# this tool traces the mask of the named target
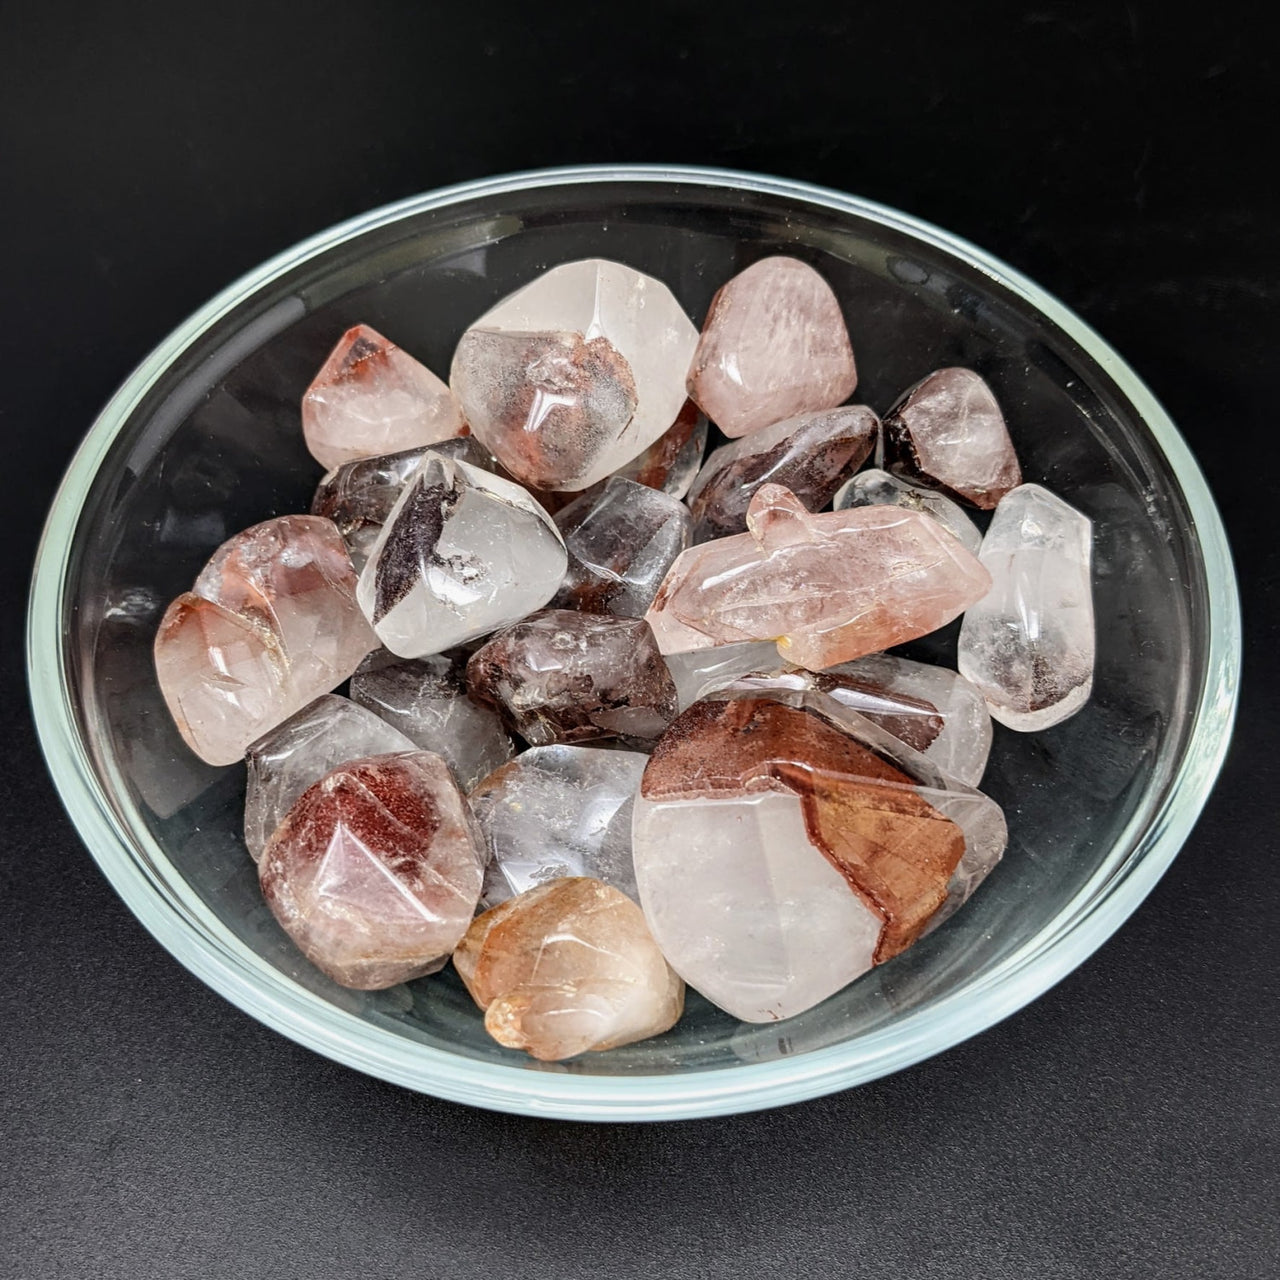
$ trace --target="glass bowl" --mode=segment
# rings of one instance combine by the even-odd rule
[[[109,880],[146,927],[190,970],[254,1017],[333,1059],[413,1089],[489,1108],[574,1118],[633,1119],[712,1115],[782,1104],[867,1081],[947,1048],[1028,1003],[1092,953],[1145,897],[1187,836],[1218,770],[1232,726],[1239,661],[1238,597],[1223,529],[1200,471],[1165,413],[1127,365],[1075,315],[1006,265],[940,229],[854,197],[762,176],[685,168],[586,168],[531,173],[454,187],[392,205],[325,232],[270,261],[211,301],[142,362],[92,427],[57,493],[38,558],[29,617],[29,673],[42,746],[68,811]],[[671,1033],[633,1046],[548,1066],[495,1045],[453,971],[381,993],[339,989],[301,959],[264,907],[240,833],[243,767],[207,768],[182,745],[157,693],[150,652],[160,613],[229,534],[277,513],[306,510],[320,472],[303,447],[299,397],[339,334],[364,320],[443,373],[460,332],[497,299],[553,264],[593,255],[618,259],[663,279],[699,322],[716,287],[755,258],[780,251],[812,261],[833,285],[845,307],[862,377],[856,397],[882,412],[901,389],[942,364],[972,365],[990,381],[1005,408],[1027,478],[1052,487],[1094,519],[1098,658],[1093,700],[1074,718],[1037,736],[998,730],[984,788],[1008,809],[1012,841],[1003,862],[965,909],[930,937],[812,1010],[782,1024],[742,1025],[691,993],[687,1014]],[[954,628],[920,647],[945,658]]]

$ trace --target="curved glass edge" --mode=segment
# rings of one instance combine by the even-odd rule
[[[1193,827],[1224,760],[1236,709],[1241,649],[1239,596],[1225,531],[1201,471],[1169,417],[1139,377],[1091,327],[1032,281],[965,240],[896,210],[826,188],[729,170],[675,166],[588,166],[526,172],[449,187],[376,209],[302,242],[232,284],[181,325],[138,366],[103,410],[72,460],[55,497],[37,553],[28,615],[27,658],[33,710],[42,749],[71,820],[111,884],[152,935],[190,971],[244,1011],[308,1048],[387,1081],[454,1101],[508,1112],[581,1120],[647,1120],[707,1117],[783,1105],[873,1080],[947,1049],[1001,1020],[1050,988],[1106,941],[1154,887]],[[261,961],[206,912],[195,910],[131,856],[131,839],[98,779],[79,735],[67,681],[62,606],[75,529],[94,476],[117,433],[154,381],[194,339],[257,289],[315,254],[400,218],[480,196],[516,193],[537,186],[627,181],[724,187],[799,200],[881,222],[958,256],[1037,308],[1086,350],[1133,405],[1165,452],[1199,536],[1209,613],[1206,672],[1186,748],[1159,811],[1145,828],[1132,822],[1097,872],[1045,930],[976,982],[860,1040],[773,1062],[661,1077],[560,1076],[469,1059],[411,1042],[332,1007]],[[152,843],[149,855],[163,862],[163,852]]]

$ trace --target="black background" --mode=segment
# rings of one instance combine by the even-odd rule
[[[1259,1277],[1277,1275],[1280,1134],[1276,725],[1275,383],[1280,330],[1275,137],[1277,24],[1262,4],[1206,3],[1178,18],[1167,4],[724,4],[623,6],[335,3],[305,6],[42,4],[4,5],[0,41],[0,213],[5,321],[0,332],[0,391],[5,515],[0,840],[0,1275],[25,1277],[636,1276]],[[63,466],[98,408],[141,355],[215,290],[289,243],[368,207],[452,181],[545,164],[613,160],[715,163],[813,180],[893,204],[963,234],[1029,273],[1085,316],[1130,359],[1183,427],[1217,494],[1232,534],[1245,601],[1246,675],[1242,719],[1223,779],[1180,858],[1130,924],[1077,972],[1024,1013],[938,1058],[868,1087],[770,1113],[675,1125],[587,1126],[493,1115],[402,1092],[317,1058],[247,1019],[180,969],[114,898],[63,815],[37,752],[23,695],[20,616],[39,525]]]

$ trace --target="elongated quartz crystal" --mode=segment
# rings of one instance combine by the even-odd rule
[[[330,520],[295,514],[270,520],[237,534],[216,551],[189,592],[172,601],[161,622],[153,648],[160,690],[186,743],[203,759],[216,766],[235,762],[251,743],[348,677],[377,641],[355,602],[355,572],[339,533]]]
[[[644,775],[633,818],[633,855],[643,911],[666,957],[687,982],[732,1015],[754,1023],[790,1017],[821,1001],[873,966],[897,954],[955,910],[998,861],[1007,840],[1003,816],[992,800],[950,779],[892,735],[819,692],[797,690],[789,694],[712,696],[684,712],[659,742]]]
[[[838,300],[819,272],[793,257],[775,256],[762,259],[735,276],[719,290],[711,303],[688,375],[688,393],[728,437],[740,437],[797,414],[837,407],[855,390],[857,378],[853,351]]]
[[[1024,484],[1010,491],[998,504],[979,556],[993,579],[992,590],[966,612],[959,639],[958,658],[959,671],[983,692],[992,716],[1013,730],[1042,730],[1070,717],[1086,703],[1092,690],[1095,649],[1091,572],[1092,526],[1089,518],[1040,485]]]
[[[359,580],[356,597],[385,647],[401,657],[419,657],[447,650],[522,618],[548,602],[562,583],[568,560],[562,538],[545,511],[518,485],[459,461],[428,451],[419,469],[407,483],[371,551]]]
[[[385,988],[435,971],[458,943],[472,920],[482,884],[483,851],[471,815],[443,759],[426,751],[371,757],[342,765],[305,791],[269,839],[259,865],[260,885],[274,916],[310,961],[341,985],[362,989]]]
[[[670,430],[685,406],[684,374],[697,342],[697,332],[665,284],[621,264],[598,258],[556,266],[496,305],[464,333],[453,358],[450,381],[475,435],[518,481],[541,489],[579,491],[602,479],[640,455]]]
[[[485,1028],[501,1045],[524,1050],[537,1059],[555,1061],[587,1051],[613,1048],[663,1032],[677,1021],[683,1009],[684,988],[654,941],[639,906],[615,888],[588,877],[557,879],[517,896],[476,918],[453,956],[456,969],[485,1016]]]
[[[888,648],[939,628],[985,594],[991,579],[978,560],[935,520],[914,511],[876,507],[813,515],[784,487],[768,484],[757,491],[748,510],[749,532],[692,547],[675,562],[647,615],[664,654],[750,640],[776,639],[780,654],[790,662],[816,670]]]
[[[746,513],[753,494],[767,482],[785,486],[812,512],[827,506],[842,481],[862,464],[876,443],[880,422],[870,408],[855,405],[803,414],[760,429],[712,452],[693,483],[688,499],[694,522],[694,538],[700,542],[745,531]]]
[[[303,432],[310,452],[324,467],[332,469],[357,459],[384,455],[457,436],[465,427],[460,408],[450,388],[435,374],[367,325],[357,325],[344,334],[303,396],[302,409]]]

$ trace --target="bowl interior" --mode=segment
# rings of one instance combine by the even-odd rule
[[[81,510],[63,583],[64,671],[88,756],[145,877],[191,917],[191,948],[212,931],[349,1016],[354,1039],[363,1024],[465,1058],[505,1064],[514,1072],[601,1076],[669,1075],[768,1062],[858,1040],[986,980],[1013,955],[1060,926],[1065,906],[1122,872],[1142,825],[1158,810],[1183,759],[1206,670],[1208,613],[1204,570],[1184,496],[1156,441],[1106,371],[1028,301],[949,249],[870,209],[834,208],[779,190],[742,190],[725,183],[586,179],[471,195],[383,219],[296,262],[204,326],[124,415]],[[1007,809],[1012,839],[1003,862],[967,907],[934,935],[808,1013],[779,1025],[741,1025],[696,996],[676,1029],[651,1041],[555,1066],[495,1046],[453,971],[382,993],[338,989],[301,959],[263,906],[240,832],[244,769],[204,767],[182,744],[160,700],[151,665],[152,636],[168,599],[188,587],[211,550],[235,531],[275,514],[306,510],[320,471],[302,445],[298,404],[304,388],[343,329],[367,321],[444,376],[461,330],[500,297],[555,263],[596,255],[620,260],[664,279],[699,324],[716,287],[759,256],[782,252],[807,259],[828,278],[843,303],[861,372],[856,398],[882,412],[903,388],[942,364],[970,365],[991,382],[1004,407],[1027,476],[1056,490],[1094,519],[1098,657],[1093,699],[1075,718],[1045,733],[1020,736],[998,727],[985,789]],[[954,627],[914,647],[918,654],[954,661]]]

